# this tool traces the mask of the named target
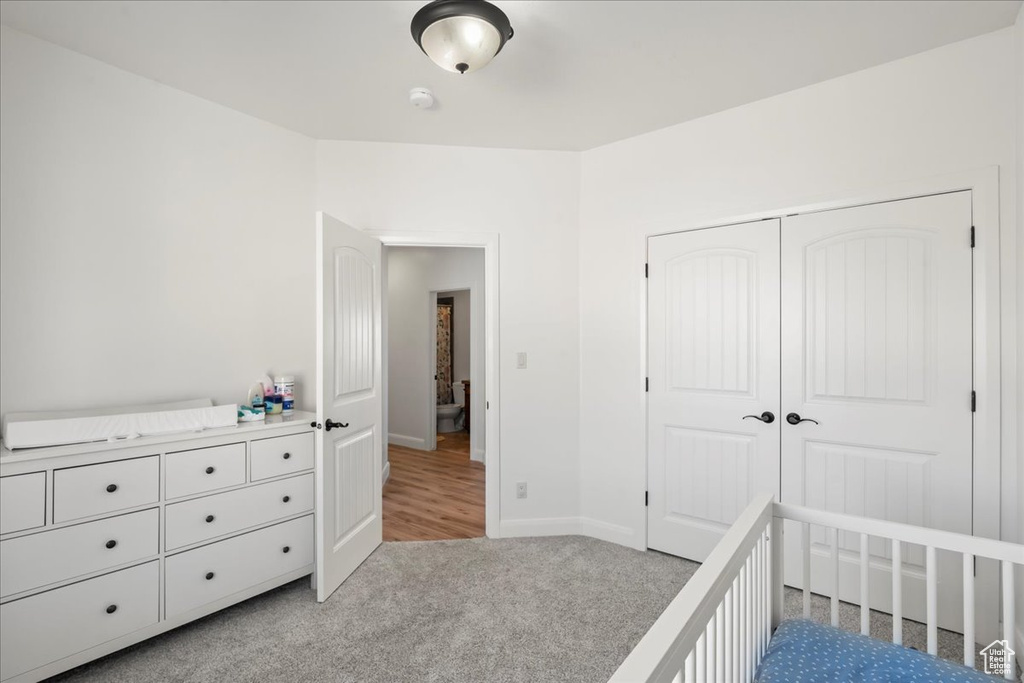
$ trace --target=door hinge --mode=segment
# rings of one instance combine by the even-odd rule
[[[649,504],[649,491],[645,491],[645,506],[646,508]]]
[[[649,264],[645,262],[644,271],[644,277],[647,278],[649,277]]]
[[[977,404],[977,400],[976,391],[972,390],[971,395],[971,411],[972,413],[976,412]]]
[[[485,403],[485,409],[489,410],[489,401],[488,401],[486,402]]]
[[[976,233],[975,226],[971,226],[970,231],[970,247],[975,249],[976,240],[976,236],[975,238]]]
[[[645,392],[649,392],[649,377],[648,377],[646,378],[645,379]]]

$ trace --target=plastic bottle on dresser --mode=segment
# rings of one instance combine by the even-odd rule
[[[279,394],[282,398],[282,414],[291,414],[294,410],[294,376],[277,376],[274,380],[274,393]]]

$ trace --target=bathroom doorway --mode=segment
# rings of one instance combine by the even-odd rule
[[[435,387],[434,416],[428,420],[434,427],[433,450],[461,453],[478,462],[483,462],[482,448],[474,452],[472,435],[472,360],[474,348],[472,342],[472,288],[432,292],[432,311],[436,320],[435,333],[430,345],[434,352]]]
[[[386,245],[384,252],[384,279],[386,283],[385,328],[385,427],[388,445],[384,470],[384,540],[389,541],[467,538],[486,536],[489,473],[486,469],[488,433],[487,387],[485,250],[480,248]]]

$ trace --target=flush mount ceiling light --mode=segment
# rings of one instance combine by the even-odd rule
[[[513,30],[505,13],[494,5],[484,0],[435,0],[418,11],[412,20],[411,29],[413,38],[427,56],[438,65],[451,72],[468,73],[487,65],[513,35]]]

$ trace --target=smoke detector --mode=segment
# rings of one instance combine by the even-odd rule
[[[434,104],[434,95],[427,89],[418,87],[410,89],[409,96],[410,104],[419,109],[430,109]]]

